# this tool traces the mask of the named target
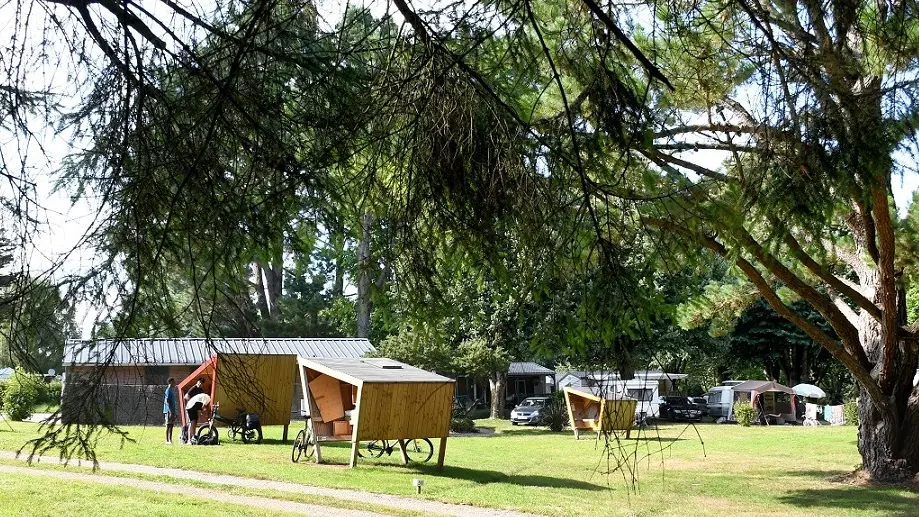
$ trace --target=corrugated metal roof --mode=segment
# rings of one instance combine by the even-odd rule
[[[407,382],[453,382],[453,379],[390,359],[386,358],[340,359],[314,358],[306,358],[301,364],[338,378],[338,373],[366,383]]]
[[[355,338],[273,338],[239,339],[172,338],[168,339],[140,339],[88,341],[70,340],[66,343],[63,362],[65,366],[108,363],[112,365],[200,365],[215,353],[263,354],[268,355],[295,355],[318,358],[358,358],[376,350],[368,340]]]
[[[508,375],[551,375],[555,373],[554,371],[534,362],[511,362],[509,368]]]

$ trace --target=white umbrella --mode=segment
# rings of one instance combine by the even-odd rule
[[[185,407],[191,407],[200,402],[204,406],[208,405],[211,399],[209,395],[202,393],[190,398],[187,403]]]
[[[822,398],[826,397],[826,393],[818,387],[810,384],[806,384],[802,383],[797,385],[792,388],[797,395],[809,398]]]

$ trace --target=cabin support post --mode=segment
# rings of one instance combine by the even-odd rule
[[[352,410],[352,415],[353,415],[351,423],[352,428],[351,449],[351,453],[349,465],[352,468],[356,467],[357,461],[359,454],[359,448],[358,433],[360,421],[360,413],[362,390],[363,392],[362,386],[355,386],[357,392],[354,410]]]
[[[282,441],[286,443],[288,439],[289,423],[288,424],[284,424],[283,429]]]
[[[438,454],[437,467],[438,471],[442,471],[445,457],[446,448],[447,440],[447,436],[442,436],[440,439],[439,450]]]
[[[306,420],[307,427],[314,442],[314,448],[315,460],[317,464],[322,462],[321,455],[321,449],[319,437],[313,424],[313,417],[317,414],[309,387],[305,366],[300,363],[298,357],[298,368],[302,391],[304,397],[307,404],[308,413]]]
[[[409,461],[405,446],[405,443],[403,439],[398,439],[397,442],[401,455],[404,464],[406,465],[410,462]]]

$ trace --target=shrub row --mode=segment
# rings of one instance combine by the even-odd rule
[[[3,410],[13,421],[21,421],[31,416],[33,406],[38,402],[40,389],[39,385],[43,383],[34,376],[27,373],[22,370],[17,368],[14,374],[11,376],[6,385],[3,396]]]
[[[18,368],[8,381],[0,381],[0,411],[6,412],[13,421],[21,421],[31,416],[33,408],[37,405],[58,405],[60,401],[62,383],[56,380],[48,383],[33,375],[26,373]]]

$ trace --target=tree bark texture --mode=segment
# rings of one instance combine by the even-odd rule
[[[332,292],[332,297],[340,297],[344,295],[344,276],[345,272],[344,263],[344,258],[345,240],[343,235],[339,234],[332,236],[334,244],[335,255],[334,266],[334,282]]]
[[[283,278],[284,272],[283,267],[283,263],[280,257],[276,257],[272,261],[264,270],[266,279],[266,291],[269,314],[272,321],[278,321],[280,318],[280,307],[279,302],[283,293]]]
[[[256,293],[257,305],[260,317],[264,320],[268,320],[270,315],[265,288],[264,275],[262,267],[260,263],[254,263],[252,266],[254,275],[256,280]]]
[[[507,372],[493,372],[489,378],[489,382],[491,394],[491,411],[490,418],[499,419],[505,418],[505,405]]]

